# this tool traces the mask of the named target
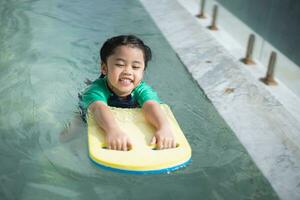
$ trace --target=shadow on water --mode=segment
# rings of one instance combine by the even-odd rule
[[[135,0],[119,0],[63,1],[59,0],[47,1],[39,1],[1,0],[0,5],[0,100],[1,104],[0,111],[0,195],[1,199],[118,199],[198,199],[202,197],[206,199],[278,199],[268,182],[262,175],[232,132],[188,73],[139,2]],[[115,173],[98,168],[88,161],[86,127],[77,114],[77,93],[85,88],[84,80],[98,78],[99,58],[98,54],[101,43],[112,35],[133,33],[141,37],[152,48],[154,55],[146,74],[145,80],[156,89],[164,102],[170,105],[193,149],[192,161],[188,167],[168,174],[152,175],[132,175]]]

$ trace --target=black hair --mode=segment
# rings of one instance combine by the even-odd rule
[[[136,36],[134,35],[120,35],[111,38],[107,40],[106,41],[103,45],[100,50],[100,54],[101,62],[103,63],[107,63],[107,58],[114,53],[114,50],[119,46],[123,46],[121,45],[127,46],[134,47],[138,48],[143,51],[144,57],[145,69],[146,69],[148,61],[150,61],[152,57],[151,49],[146,45],[145,45],[143,41]]]

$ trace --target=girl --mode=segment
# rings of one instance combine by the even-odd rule
[[[151,141],[151,144],[156,143],[157,149],[176,148],[176,143],[170,125],[163,113],[160,107],[160,101],[156,93],[152,88],[142,81],[147,64],[151,57],[151,49],[146,45],[137,37],[133,35],[121,35],[109,39],[104,43],[100,51],[101,65],[101,77],[93,82],[85,91],[82,95],[82,106],[84,110],[89,109],[93,115],[97,123],[106,133],[106,141],[109,149],[118,150],[129,150],[132,145],[130,139],[126,133],[118,127],[113,116],[108,107],[109,106],[129,108],[141,107],[147,121],[155,127],[156,131]]]

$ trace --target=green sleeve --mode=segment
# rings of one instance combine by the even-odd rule
[[[133,94],[134,96],[137,100],[139,105],[142,107],[145,102],[149,100],[158,101],[156,102],[161,103],[161,101],[158,96],[156,92],[148,85],[144,82],[142,82],[134,89]]]
[[[95,81],[83,92],[82,97],[82,104],[84,109],[86,110],[89,106],[92,103],[96,101],[101,101],[107,104],[107,101],[110,93],[109,92],[106,86],[105,80],[103,79],[98,79]]]

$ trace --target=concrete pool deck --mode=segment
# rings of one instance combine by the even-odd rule
[[[226,49],[213,35],[206,27],[178,2],[173,0],[150,1],[144,0],[140,0],[178,56],[183,63],[221,115],[234,132],[258,167],[269,181],[276,192],[281,199],[291,200],[300,198],[300,130],[299,99],[294,95],[281,83],[277,89],[266,86],[256,79],[260,74],[254,71],[252,72]]]

